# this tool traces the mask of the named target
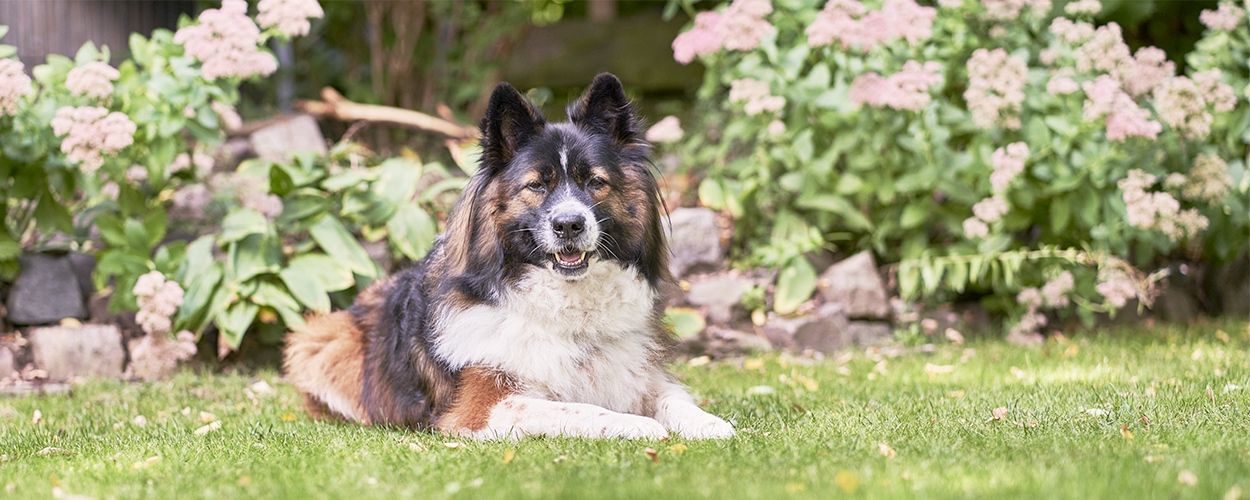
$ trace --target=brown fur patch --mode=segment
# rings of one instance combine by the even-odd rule
[[[368,424],[368,417],[361,402],[361,395],[363,384],[363,352],[360,332],[351,314],[345,310],[328,314],[319,314],[308,317],[305,326],[292,329],[287,338],[287,347],[284,353],[284,369],[287,379],[301,391],[328,410],[336,405],[344,405],[340,410],[353,411],[354,420]]]
[[[461,372],[453,403],[448,410],[439,418],[438,427],[444,433],[458,433],[464,431],[476,431],[485,427],[493,408],[506,397],[516,391],[516,385],[508,376],[488,368],[475,366],[467,368]]]

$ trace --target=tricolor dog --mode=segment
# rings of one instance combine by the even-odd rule
[[[600,438],[661,439],[673,432],[691,439],[728,438],[736,432],[729,423],[700,409],[662,365],[672,341],[661,321],[662,303],[656,284],[669,278],[660,197],[650,168],[648,144],[640,137],[633,110],[617,77],[603,73],[568,111],[570,122],[548,124],[542,114],[508,83],[494,89],[482,126],[481,162],[430,254],[402,273],[376,281],[360,294],[350,310],[315,316],[289,335],[284,365],[288,379],[304,394],[308,409],[316,416],[335,416],[360,423],[408,426],[485,439],[538,435]]]

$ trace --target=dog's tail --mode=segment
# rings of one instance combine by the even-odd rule
[[[306,408],[314,418],[336,417],[367,424],[370,420],[362,402],[363,384],[364,334],[350,311],[339,311],[327,314],[318,314],[308,317],[305,326],[295,328],[287,335],[284,353],[284,369],[287,379],[304,394]]]

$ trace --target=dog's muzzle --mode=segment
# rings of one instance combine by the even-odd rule
[[[600,230],[592,212],[582,203],[574,199],[568,199],[556,205],[549,213],[545,226],[541,232],[540,242],[545,248],[551,259],[553,271],[570,278],[579,277],[588,270],[589,260],[597,246]]]

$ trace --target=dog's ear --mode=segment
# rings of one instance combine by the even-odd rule
[[[492,175],[504,168],[527,142],[542,131],[546,122],[542,114],[521,94],[507,82],[498,84],[492,94],[481,124],[482,141],[481,139],[482,153],[480,163],[483,170]]]
[[[570,121],[579,126],[612,138],[616,145],[623,146],[635,141],[638,135],[634,111],[623,89],[621,82],[613,75],[609,73],[599,74],[584,94],[575,102],[569,105],[567,111]]]

